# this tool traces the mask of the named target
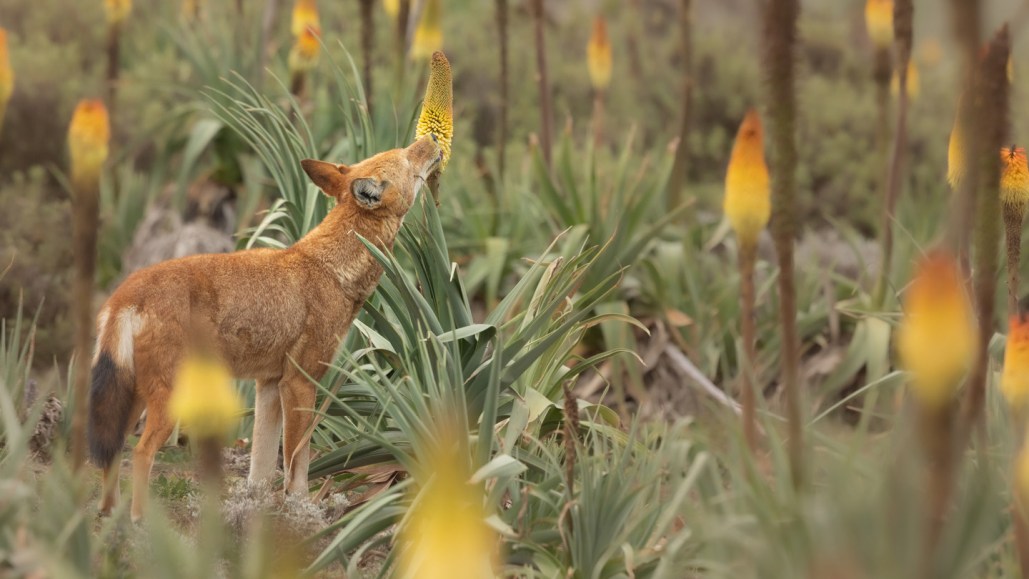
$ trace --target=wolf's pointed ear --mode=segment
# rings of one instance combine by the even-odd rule
[[[344,176],[349,170],[348,166],[341,164],[336,164],[310,159],[301,160],[301,164],[304,170],[311,179],[323,192],[332,197],[339,198],[344,191]]]

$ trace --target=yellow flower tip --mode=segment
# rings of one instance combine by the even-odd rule
[[[190,355],[183,360],[178,370],[169,404],[169,410],[172,416],[183,423],[190,433],[198,438],[223,438],[229,434],[234,427],[242,410],[242,404],[229,372],[224,365],[210,357]]]
[[[917,98],[920,93],[920,81],[918,68],[913,61],[909,61],[907,76],[907,85],[908,95],[912,100]],[[890,89],[893,96],[899,95],[899,75],[895,69],[891,79]]]
[[[0,121],[2,121],[2,113],[10,99],[13,92],[15,76],[10,63],[7,40],[7,34],[5,29],[0,28]]]
[[[915,397],[923,407],[936,410],[945,407],[953,398],[961,379],[974,360],[978,332],[973,312],[962,282],[959,268],[954,258],[940,250],[929,254],[918,266],[904,299],[904,317],[897,333],[896,347],[903,367],[911,373],[911,384]]]
[[[383,0],[383,6],[387,14],[392,18],[397,18],[399,15],[399,0]]]
[[[443,157],[440,168],[441,172],[447,167],[451,153],[451,144],[454,130],[453,125],[453,100],[452,71],[449,61],[443,52],[437,51],[432,56],[430,63],[430,71],[422,107],[416,129],[416,140],[430,134],[435,135],[443,153]]]
[[[486,522],[486,512],[483,507],[484,497],[480,485],[469,484],[470,472],[458,452],[437,452],[429,459],[427,472],[433,473],[425,480],[419,480],[413,507],[400,532],[400,577],[417,577],[421,579],[477,579],[496,576],[497,538]]]
[[[121,24],[128,16],[131,12],[132,6],[132,0],[104,0],[104,5],[106,17],[109,24],[114,25]]]
[[[100,99],[80,100],[73,114],[68,133],[68,141],[71,166],[72,180],[76,187],[94,187],[98,185],[100,173],[108,155],[110,128],[108,111]]]
[[[1013,146],[1009,148],[1001,148],[1000,153],[1002,164],[1002,170],[1000,184],[1000,198],[1002,203],[1007,206],[1019,209],[1024,212],[1029,205],[1029,166],[1025,148]]]
[[[291,32],[294,37],[301,38],[309,28],[320,32],[320,21],[317,7],[316,0],[297,0],[292,11]]]
[[[725,213],[737,236],[741,245],[751,245],[756,244],[760,232],[767,224],[771,213],[769,174],[765,159],[763,147],[763,130],[759,114],[755,109],[750,109],[745,116],[738,131],[731,155],[726,176],[725,196],[723,205]]]
[[[606,20],[598,14],[594,21],[592,34],[587,45],[587,67],[593,88],[598,91],[603,91],[609,86],[612,75],[612,49],[607,30]]]
[[[957,191],[966,172],[965,163],[965,141],[960,120],[960,113],[955,118],[948,144],[947,165],[947,178],[948,182],[953,189]]]
[[[411,57],[416,60],[428,59],[443,48],[442,17],[442,9],[441,0],[427,0],[413,38],[411,48]]]
[[[874,45],[880,49],[888,49],[894,40],[893,17],[894,8],[893,0],[867,0],[865,10],[866,27],[870,38]]]
[[[309,26],[297,38],[288,56],[288,65],[291,72],[296,73],[306,72],[312,69],[317,65],[321,46],[319,39],[319,32],[316,28]]]
[[[1021,315],[1011,316],[1005,351],[1003,371],[1001,381],[1001,391],[1010,407],[1019,412],[1023,412],[1029,408],[1029,316]]]

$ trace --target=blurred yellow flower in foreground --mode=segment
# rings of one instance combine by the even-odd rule
[[[923,406],[935,409],[942,408],[952,400],[961,379],[974,360],[978,333],[973,312],[961,279],[958,266],[954,259],[940,250],[927,255],[918,266],[904,299],[904,317],[898,330],[896,347],[903,367],[912,374],[911,381],[914,395]]]
[[[430,461],[431,478],[420,482],[414,504],[400,532],[400,577],[407,579],[481,579],[495,577],[497,541],[493,532],[486,524],[482,490],[468,482],[470,474],[456,452],[438,452]]]
[[[865,10],[866,27],[870,38],[877,48],[886,49],[892,44],[894,35],[893,22],[893,15],[894,9],[893,0],[867,0]]]
[[[420,20],[413,37],[410,56],[414,59],[426,59],[443,49],[442,10],[441,0],[426,0]]]
[[[68,141],[70,155],[72,183],[78,188],[97,186],[102,168],[108,156],[110,133],[108,111],[101,100],[83,100],[76,106],[69,128]]]
[[[7,41],[7,35],[6,30],[0,27],[0,127],[2,127],[3,120],[7,105],[13,93],[15,79],[13,70],[10,63]]]
[[[1010,320],[1004,359],[1004,365],[1001,382],[1001,391],[1011,408],[1017,411],[1023,411],[1029,408],[1029,362],[1029,316],[1018,315],[1012,316]]]
[[[385,10],[390,17],[394,18],[398,17],[399,13],[399,0],[383,0],[383,6]]]
[[[225,438],[235,426],[242,409],[242,405],[230,374],[223,364],[211,358],[191,354],[183,360],[177,373],[169,406],[170,415],[182,422],[192,435],[200,439]]]
[[[104,5],[106,17],[109,24],[116,25],[122,23],[128,16],[131,12],[132,6],[132,0],[104,0]]]
[[[764,155],[763,144],[763,131],[759,113],[754,109],[750,109],[746,114],[739,128],[728,165],[725,189],[724,210],[742,246],[756,244],[759,235],[769,221],[771,209],[770,197],[769,174]]]
[[[1000,185],[1000,199],[1003,204],[1024,213],[1029,204],[1029,164],[1024,148],[1012,146],[1011,148],[1003,148],[999,151],[1002,162],[1002,171]]]
[[[443,156],[440,168],[441,173],[446,167],[451,154],[451,144],[454,130],[453,121],[453,100],[452,73],[449,61],[444,53],[436,51],[431,57],[429,77],[421,111],[416,128],[416,140],[430,134],[435,135],[442,152]]]
[[[598,91],[604,90],[609,86],[612,75],[612,49],[610,40],[608,35],[606,22],[603,16],[598,15],[594,20],[593,29],[587,47],[587,67],[593,88]]]
[[[294,37],[300,38],[309,29],[313,29],[316,34],[321,32],[320,23],[316,0],[296,0],[292,13],[291,32]]]
[[[317,65],[320,51],[320,44],[316,30],[309,27],[298,37],[290,51],[288,58],[288,66],[291,73],[307,72]]]
[[[913,61],[909,61],[908,65],[907,86],[908,94],[911,99],[916,99],[920,93],[920,80],[918,68]],[[891,81],[890,89],[893,96],[899,95],[899,75],[895,69]]]
[[[958,189],[966,171],[965,164],[965,141],[960,119],[960,111],[961,107],[959,105],[950,136],[948,145],[947,166],[947,178],[948,182],[953,189]]]

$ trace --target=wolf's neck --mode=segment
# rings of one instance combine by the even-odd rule
[[[338,279],[345,290],[353,288],[361,294],[370,293],[371,288],[356,287],[376,283],[382,268],[360,240],[358,234],[383,250],[391,250],[403,219],[392,217],[373,217],[350,204],[345,204],[334,207],[322,222],[294,245],[295,250],[316,260],[326,267]]]

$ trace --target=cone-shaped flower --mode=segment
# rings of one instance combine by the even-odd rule
[[[383,6],[388,15],[392,18],[397,18],[399,14],[399,0],[383,0]]]
[[[612,75],[612,49],[610,40],[608,35],[606,22],[603,16],[598,15],[594,21],[593,30],[587,46],[587,67],[593,88],[598,91],[604,91],[610,83]]]
[[[320,50],[320,44],[316,29],[310,27],[305,30],[297,38],[288,56],[288,64],[290,72],[294,74],[306,72],[317,66]]]
[[[454,129],[453,124],[453,102],[452,71],[447,57],[441,52],[437,51],[432,56],[426,91],[416,129],[416,140],[430,134],[435,135],[443,155],[440,167],[441,172],[446,168],[451,154],[451,143]]]
[[[413,38],[411,49],[411,57],[416,60],[427,59],[443,48],[442,20],[442,9],[441,0],[427,0]]]
[[[948,144],[947,167],[947,178],[948,182],[953,189],[957,191],[966,172],[965,161],[965,141],[959,113],[955,118]]]
[[[974,315],[959,273],[959,267],[952,257],[940,251],[935,251],[927,256],[919,265],[904,299],[904,318],[898,330],[896,347],[902,364],[912,375],[911,382],[915,396],[924,407],[935,409],[942,408],[952,400],[962,377],[974,361],[978,333]]]
[[[197,355],[189,355],[182,362],[177,373],[169,406],[169,410],[172,416],[181,421],[191,434],[200,439],[220,439],[228,435],[234,427],[242,410],[242,405],[229,372],[221,363],[211,358]]]
[[[407,520],[400,532],[400,577],[424,579],[477,579],[496,576],[495,566],[496,538],[485,522],[486,515],[483,506],[483,494],[478,485],[469,484],[470,473],[457,452],[435,452],[429,463],[431,478],[419,481],[419,491]]]
[[[14,85],[14,73],[10,63],[8,50],[6,29],[0,28],[0,127],[1,129],[7,105],[13,93]]]
[[[1001,382],[1001,391],[1011,408],[1019,412],[1029,411],[1029,316],[1021,314],[1011,317],[1005,351],[1003,372]]]
[[[1000,200],[1007,207],[1014,209],[1023,215],[1029,205],[1029,162],[1024,148],[1012,146],[1011,148],[1002,148],[1000,152],[1002,163],[1002,171],[1000,185]]]
[[[920,81],[918,69],[913,60],[908,62],[907,87],[908,95],[912,100],[917,98],[920,93]],[[899,75],[895,70],[891,79],[890,91],[891,89],[891,94],[895,96],[899,94]]]
[[[893,0],[867,0],[865,10],[866,27],[870,38],[875,46],[880,49],[886,49],[892,44],[894,36],[893,15],[894,9]]]
[[[771,208],[770,199],[769,173],[765,159],[763,145],[763,131],[759,113],[753,108],[746,113],[738,131],[729,162],[726,178],[724,210],[742,246],[756,244],[759,235],[769,221]]]
[[[296,0],[292,13],[291,32],[294,37],[300,38],[308,29],[313,28],[316,33],[320,32],[320,23],[316,0]]]
[[[108,112],[102,100],[81,100],[75,110],[69,127],[68,140],[70,156],[72,181],[76,188],[93,187],[98,186],[100,174],[108,155],[110,132]]]
[[[121,24],[128,16],[131,12],[132,6],[132,0],[104,0],[104,5],[106,17],[109,24],[114,25]]]

